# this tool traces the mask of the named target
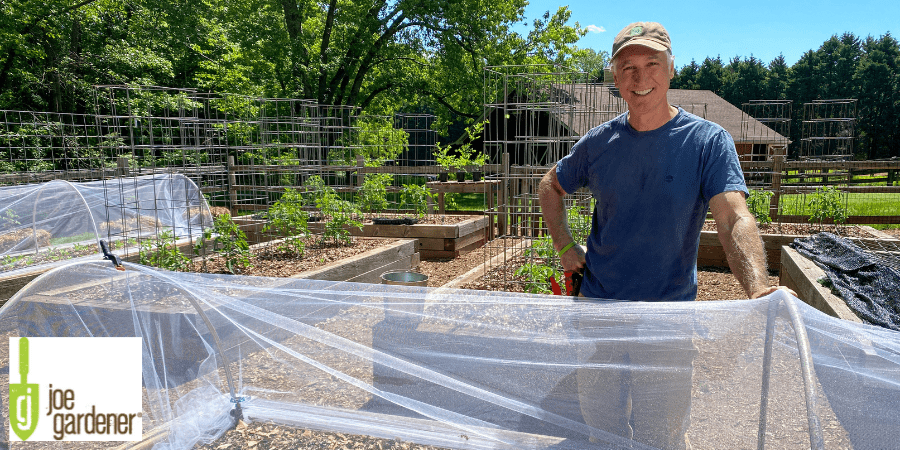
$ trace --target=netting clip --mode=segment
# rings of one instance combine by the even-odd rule
[[[107,242],[104,240],[99,241],[101,249],[105,259],[111,261],[117,270],[124,271],[125,269],[119,256],[116,255],[110,252]]]

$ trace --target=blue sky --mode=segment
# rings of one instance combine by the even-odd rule
[[[577,43],[579,47],[610,51],[615,34],[630,23],[637,21],[654,21],[663,24],[669,32],[672,40],[676,67],[680,67],[695,59],[699,65],[708,56],[720,56],[725,64],[736,55],[745,58],[753,55],[767,64],[782,53],[788,65],[792,65],[808,50],[816,50],[833,35],[851,32],[862,39],[869,35],[878,38],[888,32],[896,39],[900,39],[900,0],[819,1],[810,2],[763,0],[735,2],[729,1],[705,1],[683,2],[646,0],[639,2],[598,2],[594,0],[531,0],[525,12],[528,26],[520,25],[517,31],[524,33],[531,29],[533,20],[549,10],[552,14],[561,6],[568,5],[572,13],[570,24],[576,22],[592,30]]]

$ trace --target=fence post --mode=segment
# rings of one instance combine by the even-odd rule
[[[227,167],[228,175],[229,206],[231,211],[231,215],[234,216],[237,214],[237,200],[236,177],[234,166],[235,162],[234,156],[229,155],[227,159],[228,163]]]
[[[502,164],[501,185],[499,194],[498,205],[499,214],[498,217],[498,235],[503,236],[508,235],[507,223],[510,205],[511,203],[509,195],[510,166],[509,161],[509,152],[503,152],[501,164]]]
[[[784,172],[784,165],[786,157],[785,155],[773,155],[772,185],[773,195],[770,200],[770,216],[773,220],[777,220],[778,215],[780,198],[782,191],[782,179]]]
[[[117,159],[117,168],[116,175],[121,177],[125,177],[129,175],[129,171],[128,162],[126,158],[120,156]]]
[[[365,159],[363,155],[357,155],[356,160],[357,163],[356,186],[362,186],[364,183],[364,178],[365,176],[362,169],[365,165]]]

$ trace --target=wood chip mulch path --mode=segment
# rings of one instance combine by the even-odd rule
[[[194,446],[198,450],[272,450],[276,449],[317,450],[442,450],[437,447],[414,444],[397,439],[382,439],[366,436],[317,431],[299,428],[294,428],[272,423],[256,422],[248,424],[240,421],[234,430],[227,431],[224,436],[209,444]]]

